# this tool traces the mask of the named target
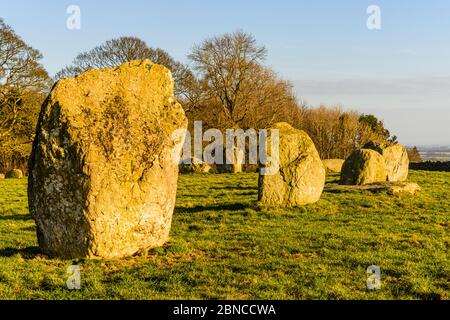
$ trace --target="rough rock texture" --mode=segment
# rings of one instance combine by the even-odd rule
[[[322,161],[325,167],[328,171],[336,173],[340,173],[342,169],[343,163],[344,165],[345,160],[339,159],[326,159]]]
[[[377,182],[383,182],[387,180],[387,172],[385,162],[383,156],[379,153],[373,150],[365,149],[361,149],[356,151],[344,162],[341,173],[341,183],[348,185],[362,185]]]
[[[49,255],[67,258],[91,257],[116,258],[127,256],[148,248],[162,245],[168,238],[175,201],[179,160],[185,134],[174,135],[175,130],[187,128],[187,120],[181,105],[174,99],[174,84],[170,71],[162,66],[145,60],[129,62],[119,67],[102,70],[90,70],[77,77],[61,80],[54,87],[42,107],[30,162],[29,191],[29,208],[36,222],[39,246]]]
[[[399,144],[389,146],[385,144],[382,144],[373,142],[369,142],[362,148],[366,149],[370,149],[376,151],[381,154],[384,158],[387,172],[387,177],[388,181],[401,181],[399,182],[406,181],[408,175],[409,163],[409,159],[407,151],[405,147]]]
[[[18,179],[23,178],[23,174],[21,170],[17,169],[13,169],[13,170],[7,172],[4,177],[7,179]]]
[[[399,195],[414,195],[418,192],[422,190],[421,189],[419,185],[415,183],[405,182],[396,182],[398,183],[389,186],[388,191],[387,189],[388,194],[401,196]]]
[[[385,161],[387,172],[387,177],[388,181],[406,181],[408,176],[409,164],[409,159],[406,148],[399,144],[394,145],[384,149],[383,150],[382,154]]]
[[[180,173],[210,173],[212,169],[210,165],[203,161],[195,158],[191,158],[189,162],[191,163],[189,163],[181,162],[179,169]]]
[[[263,204],[269,205],[290,206],[298,206],[313,203],[319,200],[324,187],[326,172],[318,153],[313,142],[305,132],[295,129],[286,123],[278,123],[273,126],[273,129],[278,129],[280,138],[279,151],[279,170],[272,175],[259,175],[259,201]],[[267,143],[268,147],[268,155],[271,155],[271,138],[270,136]]]

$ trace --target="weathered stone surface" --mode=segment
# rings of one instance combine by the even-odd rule
[[[23,178],[23,172],[21,170],[17,169],[14,169],[9,171],[3,176],[7,179],[18,179]]]
[[[212,169],[210,165],[203,161],[195,158],[191,158],[190,161],[184,162],[182,161],[179,167],[180,174],[181,173],[210,173]]]
[[[388,181],[406,181],[408,176],[409,164],[409,160],[406,148],[400,144],[396,144],[388,147],[383,150],[382,154],[385,161],[387,173],[387,177]]]
[[[328,171],[336,173],[340,173],[342,169],[343,163],[344,165],[345,160],[339,159],[326,159],[322,161],[325,167]]]
[[[362,185],[377,182],[383,182],[387,180],[387,173],[384,159],[381,154],[373,150],[365,149],[361,149],[356,151],[344,162],[341,173],[341,183],[348,185]]]
[[[174,97],[174,85],[170,70],[145,60],[129,62],[119,67],[102,70],[90,70],[77,77],[61,80],[54,86],[41,111],[29,166],[29,207],[37,226],[39,246],[49,255],[67,258],[91,257],[116,258],[127,256],[142,250],[164,244],[168,238],[175,201],[179,163],[184,134],[174,135],[175,130],[187,128],[187,120],[181,106]]]
[[[389,186],[388,191],[387,189],[388,194],[401,196],[399,195],[414,195],[418,192],[422,190],[421,189],[419,185],[415,183],[405,182],[396,182],[396,183]]]
[[[305,132],[296,129],[285,123],[278,123],[273,126],[273,129],[278,129],[280,138],[279,151],[279,171],[272,175],[259,175],[259,199],[262,204],[270,205],[289,206],[298,206],[313,203],[318,201],[322,193],[324,186],[326,172],[313,142]],[[271,141],[272,137],[269,137],[267,144],[270,156],[271,153]]]
[[[364,149],[370,149],[376,151],[382,155],[385,161],[386,168],[387,172],[387,180],[395,182],[396,181],[406,181],[408,175],[409,163],[409,159],[408,154],[406,149],[403,145],[399,144],[390,145],[372,142],[368,142],[364,147]]]

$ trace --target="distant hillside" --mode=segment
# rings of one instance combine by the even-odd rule
[[[450,161],[450,146],[420,146],[418,148],[422,158],[425,161]]]

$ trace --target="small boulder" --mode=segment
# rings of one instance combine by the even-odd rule
[[[340,173],[342,169],[343,163],[344,165],[345,160],[339,159],[324,159],[326,160],[322,160],[322,161],[324,165],[328,172],[329,171],[335,173]]]
[[[272,129],[279,129],[279,155],[278,164],[279,170],[271,174],[263,175],[260,167],[259,182],[259,201],[265,205],[273,205],[286,207],[291,206],[299,206],[314,203],[319,200],[324,188],[326,172],[319,155],[312,140],[304,131],[296,129],[286,123],[276,123]],[[272,145],[272,137],[269,137],[267,142],[268,148],[268,156],[271,156],[270,146]],[[268,166],[274,166],[274,162],[265,165]]]
[[[14,169],[7,172],[4,177],[7,179],[19,179],[23,178],[23,172],[21,170],[17,169]]]
[[[405,182],[401,182],[393,185],[390,185],[387,190],[388,194],[393,195],[399,196],[404,195],[414,195],[418,192],[422,190],[421,189],[419,185],[415,183]]]
[[[212,169],[210,165],[203,161],[192,157],[192,158],[185,160],[182,161],[179,168],[180,173],[184,174],[189,173],[210,173]]]
[[[347,185],[362,185],[377,182],[383,182],[387,180],[387,172],[384,159],[381,154],[373,150],[365,149],[361,149],[356,151],[344,162],[341,173],[341,183]]]
[[[5,179],[5,174],[1,174],[0,172],[0,179]]]

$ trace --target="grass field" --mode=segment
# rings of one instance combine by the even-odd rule
[[[326,192],[317,204],[293,209],[266,208],[257,206],[257,174],[225,175],[184,175],[180,177],[176,209],[171,232],[171,239],[165,246],[131,258],[114,261],[92,260],[76,261],[81,269],[82,290],[72,292],[66,288],[66,269],[74,261],[52,260],[41,254],[37,247],[34,224],[27,209],[26,180],[0,180],[0,299],[450,299],[450,235],[450,173],[416,171],[411,173],[410,180],[419,183],[424,190],[417,196],[401,198],[358,191],[336,193]],[[380,266],[382,274],[382,289],[374,292],[366,290],[366,268],[373,264]]]

